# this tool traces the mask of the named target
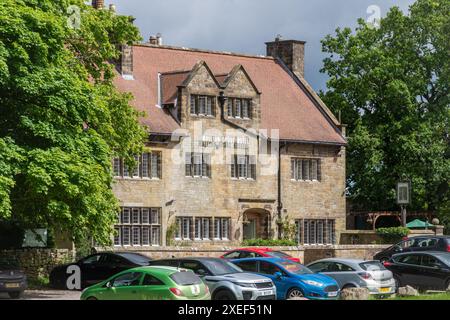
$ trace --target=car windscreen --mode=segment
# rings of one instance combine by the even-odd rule
[[[287,261],[283,261],[278,263],[280,265],[287,271],[294,274],[309,274],[313,273],[311,270],[301,264],[295,262]]]
[[[214,275],[222,275],[243,272],[239,267],[225,260],[219,259],[215,260],[206,260],[201,262],[209,269],[209,271]]]
[[[286,254],[286,253],[279,251],[272,251],[268,252],[265,252],[271,256],[281,258],[290,258],[290,255]]]
[[[386,270],[386,267],[385,269],[384,265],[377,261],[366,261],[368,262],[363,262],[358,265],[364,270],[369,271],[375,271]]]
[[[170,275],[170,278],[177,284],[183,286],[190,285],[194,285],[202,283],[202,280],[196,275],[191,271],[180,271],[182,272],[177,272]]]
[[[18,261],[16,260],[11,259],[7,259],[3,258],[5,259],[0,259],[0,270],[5,270],[20,269],[20,265]]]
[[[133,253],[116,253],[120,256],[132,262],[133,263],[141,265],[148,265],[151,259],[142,255]]]

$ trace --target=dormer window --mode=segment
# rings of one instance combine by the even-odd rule
[[[216,97],[212,96],[200,95],[191,95],[190,102],[190,111],[191,115],[202,116],[214,116],[215,106]]]
[[[252,103],[251,99],[231,98],[228,99],[227,110],[227,114],[229,118],[232,118],[243,119],[247,120],[252,118],[251,103]]]

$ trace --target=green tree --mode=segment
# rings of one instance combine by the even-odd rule
[[[134,165],[133,155],[140,152],[147,132],[138,122],[139,114],[129,104],[131,96],[117,92],[113,84],[114,68],[112,62],[119,58],[118,45],[129,44],[140,39],[138,31],[133,25],[129,17],[119,16],[108,10],[96,10],[79,0],[1,0],[0,8],[0,217],[18,223],[24,227],[47,227],[55,231],[69,232],[77,240],[91,236],[98,242],[109,243],[112,227],[119,206],[112,192],[112,176],[111,159],[115,156],[125,157],[130,167]],[[71,4],[79,8],[80,16],[72,9]]]
[[[417,0],[406,14],[394,6],[381,21],[379,29],[372,27],[360,19],[354,32],[349,28],[337,29],[335,35],[329,35],[322,41],[323,51],[328,54],[322,72],[328,73],[327,91],[321,94],[323,99],[336,114],[341,113],[343,123],[348,124],[348,138],[349,142],[347,167],[348,177],[347,183],[348,194],[354,206],[367,210],[398,209],[395,204],[395,184],[401,177],[408,177],[412,182],[412,210],[434,210],[440,213],[442,219],[448,221],[450,168],[449,126],[450,112],[449,104],[450,2],[446,0]]]

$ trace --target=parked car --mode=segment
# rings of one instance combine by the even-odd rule
[[[262,248],[251,247],[247,248],[240,248],[229,251],[220,257],[226,259],[237,259],[250,258],[261,257],[280,258],[287,259],[296,262],[300,263],[300,259],[293,257],[286,253],[268,248]]]
[[[245,271],[266,276],[273,280],[277,290],[277,299],[281,300],[299,297],[305,297],[309,299],[337,299],[339,296],[339,287],[337,282],[332,278],[328,276],[320,274],[315,274],[306,267],[298,263],[284,259],[278,258],[249,258],[245,259],[231,260],[235,264]]]
[[[164,260],[153,260],[150,265],[159,266],[167,266],[178,267],[192,270],[195,274],[199,275],[208,286],[213,300],[272,300],[276,298],[276,288],[273,283],[269,278],[259,275],[244,272],[237,266],[226,260],[218,258],[180,258]]]
[[[363,287],[367,288],[372,295],[385,295],[394,294],[396,291],[396,286],[392,272],[388,270],[378,261],[368,261],[353,259],[346,259],[331,258],[327,259],[322,259],[309,264],[306,266],[315,273],[320,273],[331,277],[337,281],[341,290],[346,288]]]
[[[170,267],[149,266],[134,268],[122,272],[100,283],[90,287],[84,290],[81,295],[81,300],[210,300],[211,297],[208,288],[199,277],[189,270]]]
[[[382,262],[387,261],[392,257],[392,255],[404,252],[421,251],[437,251],[450,252],[450,236],[418,236],[414,237],[407,238],[398,243],[393,245],[382,251],[375,254],[373,258]]]
[[[51,287],[58,289],[67,289],[67,280],[71,273],[67,271],[70,266],[77,266],[80,268],[81,278],[81,289],[85,288],[92,285],[100,282],[122,271],[136,267],[149,265],[151,259],[140,254],[128,252],[103,252],[88,256],[74,263],[57,266],[51,271],[49,279]]]
[[[0,263],[0,293],[8,293],[9,297],[13,299],[18,299],[27,288],[27,278],[24,272],[19,268],[17,264],[11,261],[5,261],[1,260]]]
[[[385,267],[393,272],[398,287],[406,286],[407,285],[423,290],[427,290],[431,289],[438,290],[450,290],[450,253],[437,251],[435,252],[412,252],[397,254],[393,256],[390,260],[384,263]]]

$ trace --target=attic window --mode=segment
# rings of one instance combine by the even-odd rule
[[[244,119],[247,120],[252,118],[252,109],[251,111],[252,100],[250,99],[230,98],[228,99],[227,110],[227,116],[230,118]]]
[[[190,111],[191,115],[202,116],[214,116],[215,114],[215,103],[216,99],[214,96],[196,95],[191,95],[190,100]]]

